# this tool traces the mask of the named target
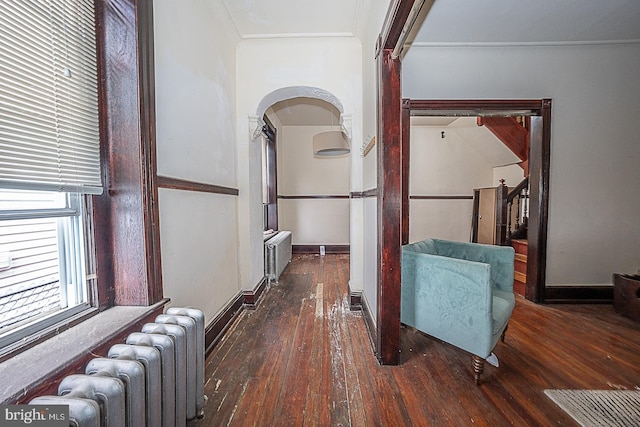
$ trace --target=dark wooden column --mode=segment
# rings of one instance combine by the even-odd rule
[[[401,242],[404,246],[409,243],[410,200],[410,139],[411,119],[410,100],[405,98],[402,102],[402,130],[401,134],[402,164],[401,170],[402,172],[402,233]]]
[[[378,258],[377,283],[377,325],[375,341],[378,358],[381,364],[398,364],[400,344],[401,255],[401,246],[403,234],[402,153],[402,126],[403,104],[401,94],[401,60],[393,52],[403,43],[402,36],[411,28],[406,28],[411,11],[418,0],[391,0],[377,44],[377,81],[378,85],[377,114],[377,135],[379,140],[377,146],[377,186],[378,190],[377,209]]]
[[[401,63],[399,58],[392,58],[392,49],[381,49],[377,57],[378,77],[378,107],[377,180],[378,195],[377,202],[378,263],[377,278],[377,328],[376,345],[379,361],[383,364],[398,364],[400,341],[401,240],[402,170],[401,128],[402,105],[400,79],[401,71]]]
[[[541,103],[540,116],[531,117],[529,165],[530,191],[530,199],[528,229],[528,244],[527,283],[525,293],[526,298],[537,303],[544,302],[546,282],[546,258],[549,191],[551,124],[551,99],[543,99]]]
[[[155,137],[155,97],[153,23],[153,1],[105,0],[96,3],[100,88],[101,152],[105,189],[104,193],[93,200],[95,225],[99,305],[104,308],[113,305],[149,305],[162,300],[162,291]]]

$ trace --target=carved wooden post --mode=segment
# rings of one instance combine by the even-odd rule
[[[501,178],[499,185],[496,190],[496,235],[495,242],[499,245],[505,245],[507,238],[506,232],[507,228],[507,204],[508,188],[505,184],[505,180]]]

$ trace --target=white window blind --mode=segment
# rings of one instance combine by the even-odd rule
[[[7,0],[0,3],[0,187],[16,189],[47,190],[98,194],[102,192],[99,143],[95,30],[93,0]]]

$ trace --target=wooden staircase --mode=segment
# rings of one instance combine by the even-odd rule
[[[524,176],[529,176],[528,160],[529,156],[530,134],[529,130],[530,126],[530,118],[522,116],[514,117],[477,117],[477,126],[484,126],[489,130],[508,148],[522,161],[518,164],[524,171]]]
[[[484,126],[488,129],[508,148],[522,161],[518,164],[523,168],[526,181],[521,182],[513,191],[508,194],[505,202],[508,206],[506,214],[508,224],[502,244],[512,245],[515,251],[514,276],[514,292],[522,296],[526,295],[528,242],[527,238],[527,219],[528,201],[524,208],[524,212],[521,217],[521,198],[528,199],[528,183],[529,169],[528,164],[530,140],[530,117],[519,116],[521,117],[478,117],[477,122],[478,126]],[[517,199],[517,206],[513,207],[514,195]],[[512,212],[518,217],[514,224]],[[523,188],[526,184],[527,189]]]
[[[514,292],[525,297],[526,287],[527,256],[528,248],[528,241],[525,239],[511,239],[511,246],[515,249],[514,278]]]
[[[495,189],[495,229],[493,243],[500,245],[511,245],[515,251],[514,276],[514,292],[526,297],[528,243],[527,238],[528,228],[529,178],[530,121],[530,117],[526,116],[509,117],[505,116],[487,116],[477,118],[477,126],[484,126],[490,131],[521,161],[517,164],[523,169],[525,178],[517,185],[511,188],[506,187],[504,180],[500,180],[501,184]],[[480,190],[488,190],[486,189],[474,190],[474,211],[472,227],[472,242],[479,242],[480,214]]]

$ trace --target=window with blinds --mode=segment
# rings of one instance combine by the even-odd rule
[[[88,307],[86,244],[85,222],[89,216],[84,214],[86,194],[101,194],[100,150],[94,5],[92,0],[22,0],[0,2],[0,138],[0,348],[5,347]]]

